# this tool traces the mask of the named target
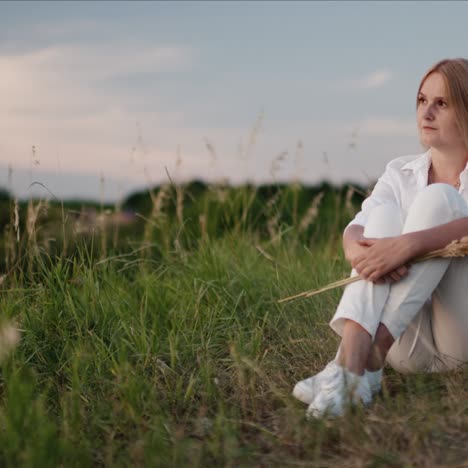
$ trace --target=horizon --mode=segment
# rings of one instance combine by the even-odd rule
[[[64,202],[103,203],[107,205],[122,202],[135,195],[159,188],[165,185],[173,184],[172,178],[153,185],[135,185],[131,191],[124,193],[119,186],[119,181],[112,179],[103,179],[95,175],[71,173],[65,176],[65,180],[59,180],[64,175],[45,171],[35,171],[35,179],[29,170],[12,171],[13,185],[24,188],[25,196],[17,196],[15,192],[5,184],[0,183],[0,191],[5,190],[12,198],[16,198],[22,202],[40,199],[51,199]],[[233,183],[229,183],[225,180],[212,181],[201,178],[190,179],[177,181],[177,185],[185,186],[196,183],[201,183],[207,187],[221,185],[236,188],[251,186],[259,188],[266,186],[285,186],[297,182],[288,179],[266,180],[254,183],[248,180]],[[94,197],[72,192],[67,192],[67,186],[66,181],[72,178],[77,179],[84,183],[85,181],[94,185],[96,190],[102,191],[103,196]],[[351,180],[344,180],[340,183],[336,183],[328,179],[324,179],[309,183],[300,183],[303,188],[314,188],[326,185],[338,189],[351,185],[359,189],[369,188],[367,184],[360,184]],[[56,185],[63,191],[70,194],[61,198],[48,188]],[[9,172],[0,166],[0,171]],[[371,180],[371,184],[377,182]]]

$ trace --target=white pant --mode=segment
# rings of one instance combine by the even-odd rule
[[[396,283],[378,285],[366,280],[347,285],[330,326],[341,336],[346,318],[359,323],[374,339],[379,323],[383,323],[396,340],[387,357],[387,362],[399,372],[430,372],[452,369],[468,362],[468,258],[444,259],[438,258],[411,265],[408,276]],[[380,205],[372,211],[364,231],[364,236],[377,238],[388,237],[429,228],[468,216],[468,204],[454,188],[446,184],[434,184],[427,187],[416,196],[404,221],[398,206],[390,204]]]

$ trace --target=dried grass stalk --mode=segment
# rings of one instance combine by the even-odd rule
[[[177,184],[176,189],[176,213],[177,219],[180,225],[183,225],[183,221],[184,201],[184,187]]]
[[[445,247],[415,258],[411,263],[416,263],[435,258],[451,258],[468,256],[468,235],[458,240],[454,240]],[[299,298],[308,298],[319,294],[323,292],[353,283],[362,279],[359,275],[346,278],[329,284],[319,289],[304,292],[285,298],[278,300],[278,303],[282,303]]]
[[[17,243],[19,243],[20,239],[19,212],[19,203],[17,198],[15,198],[14,201],[14,212],[13,210],[14,216],[14,220],[13,224],[14,230],[16,233],[16,239]]]
[[[20,330],[16,328],[13,324],[9,323],[3,323],[0,327],[0,362],[2,362],[14,349],[17,345],[20,339]]]
[[[299,227],[299,232],[303,233],[302,232],[306,231],[308,227],[312,224],[317,217],[319,213],[319,207],[324,195],[323,191],[317,194],[313,199],[310,206],[301,220]]]

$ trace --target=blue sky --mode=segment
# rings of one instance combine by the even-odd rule
[[[414,119],[415,94],[421,75],[434,62],[445,57],[466,56],[468,40],[468,2],[76,2],[0,2],[0,155],[1,185],[8,185],[8,166],[12,167],[12,188],[21,198],[31,194],[30,181],[41,181],[58,197],[100,198],[104,186],[106,199],[114,199],[138,188],[167,180],[166,170],[178,181],[200,178],[240,183],[246,180],[260,182],[298,179],[310,184],[326,179],[339,183],[350,179],[364,184],[376,179],[392,157],[420,152]]]

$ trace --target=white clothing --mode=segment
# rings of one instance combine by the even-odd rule
[[[347,286],[330,325],[341,336],[346,318],[361,324],[374,339],[379,323],[384,323],[396,341],[390,351],[386,361],[399,371],[434,371],[455,367],[468,360],[468,299],[464,291],[468,283],[468,258],[455,259],[435,259],[412,265],[407,277],[393,284],[376,284],[366,281],[360,281]],[[427,187],[427,173],[430,162],[430,152],[411,159],[400,158],[389,163],[385,174],[381,177],[372,194],[363,204],[363,209],[350,224],[364,224],[364,236],[369,237],[386,237],[429,228],[468,216],[468,199],[448,184],[434,184]],[[468,170],[462,172],[460,192],[467,187]]]
[[[368,221],[370,212],[377,206],[390,203],[396,205],[399,209],[403,221],[405,220],[409,209],[417,194],[427,186],[429,168],[431,164],[431,151],[429,150],[423,154],[404,156],[390,161],[387,165],[384,173],[378,180],[370,196],[363,202],[361,210],[348,225],[357,224],[365,227]],[[460,186],[459,191],[463,198],[468,202],[468,164],[460,175]]]

